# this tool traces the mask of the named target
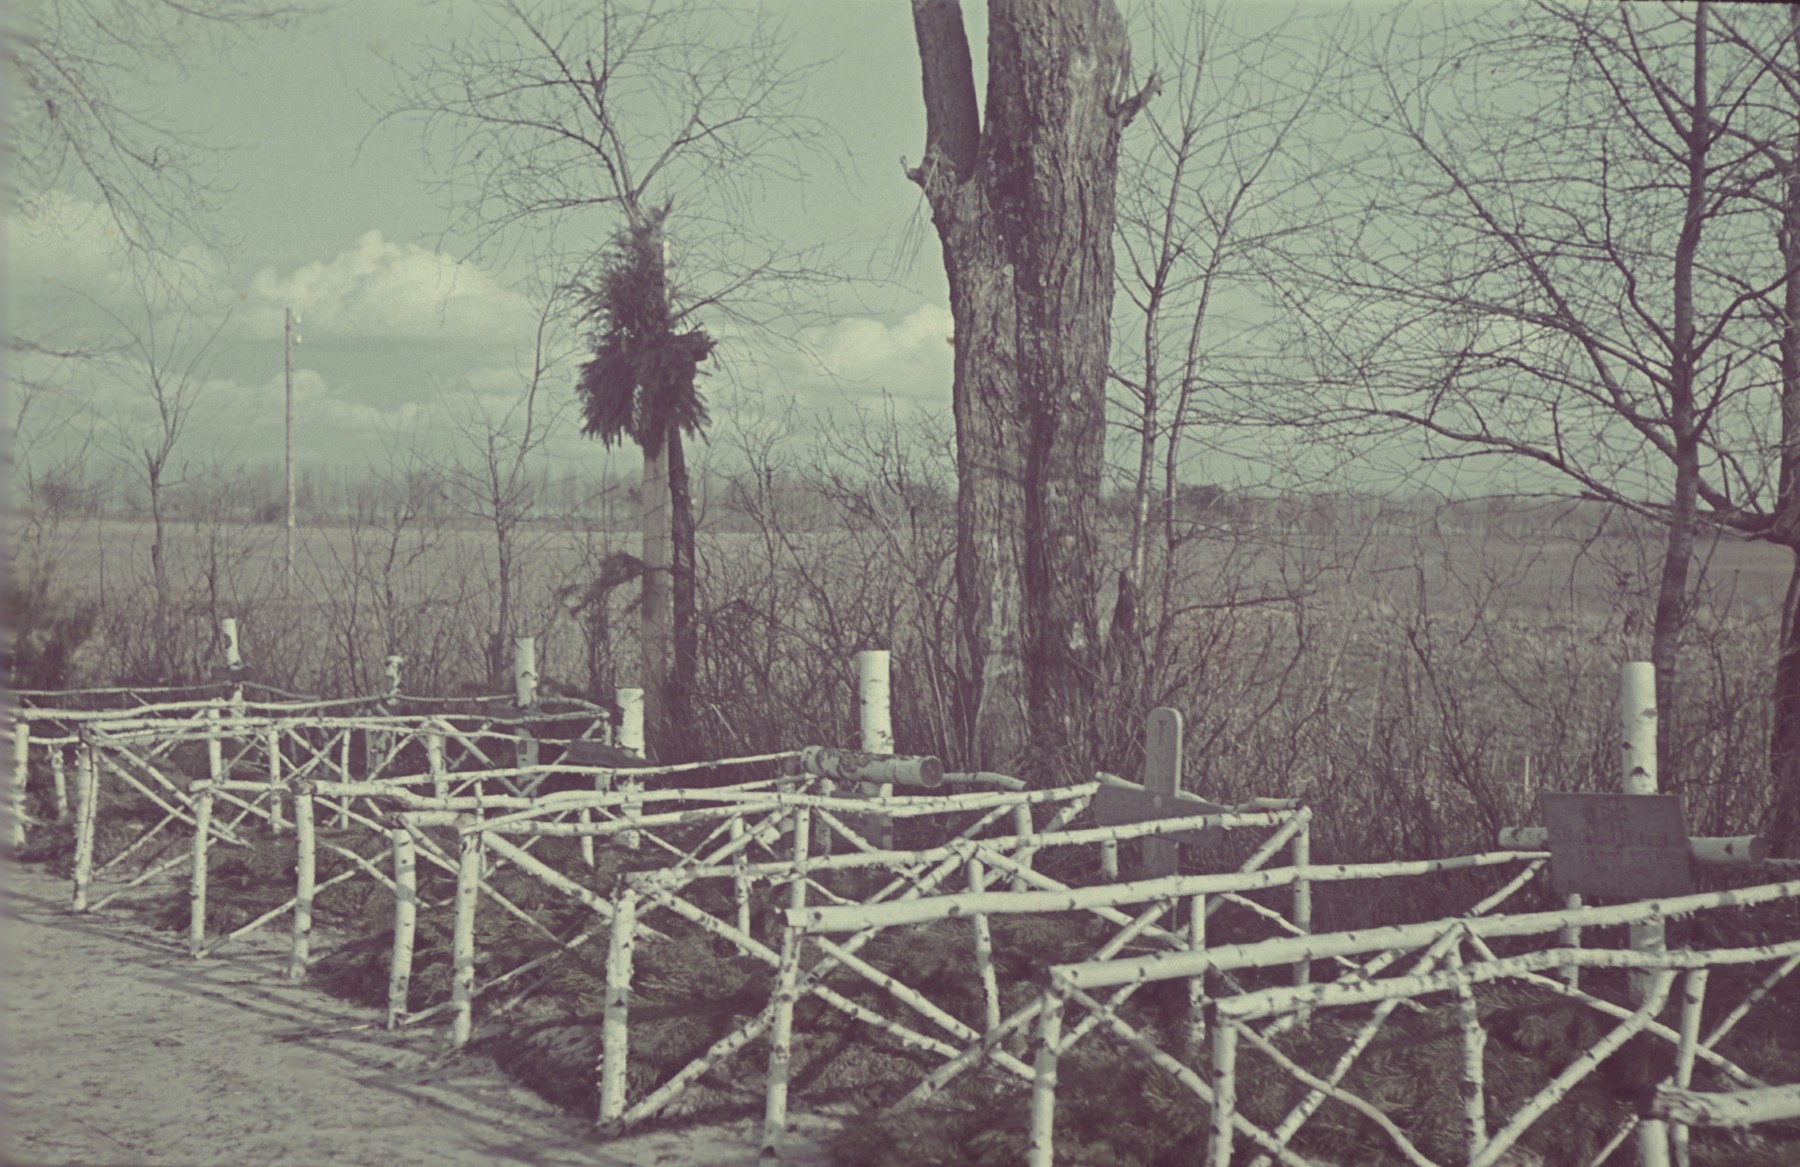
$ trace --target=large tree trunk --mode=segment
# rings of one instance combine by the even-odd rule
[[[693,698],[698,662],[698,627],[696,585],[696,535],[694,509],[681,434],[672,432],[665,440],[670,523],[669,581],[671,598],[672,664],[663,688],[663,722],[666,735],[659,756],[670,762],[691,761],[699,756],[694,738]]]
[[[1710,118],[1707,82],[1707,9],[1703,4],[1696,11],[1693,46],[1693,97],[1690,138],[1686,155],[1687,185],[1686,213],[1673,258],[1672,287],[1673,326],[1670,346],[1669,413],[1675,475],[1664,558],[1654,618],[1652,657],[1656,674],[1656,696],[1661,722],[1657,745],[1660,789],[1679,794],[1684,776],[1677,768],[1674,746],[1678,697],[1678,666],[1680,643],[1688,616],[1690,571],[1697,520],[1697,498],[1700,475],[1699,421],[1696,405],[1696,336],[1694,294],[1694,269],[1704,223],[1710,211],[1707,178],[1707,137]]]
[[[1779,479],[1772,524],[1772,539],[1791,550],[1794,557],[1783,617],[1775,674],[1770,758],[1773,799],[1770,818],[1764,832],[1784,857],[1800,858],[1800,109],[1796,109],[1794,131],[1789,147],[1783,193],[1783,214],[1777,241],[1786,274],[1780,335],[1781,415]],[[1800,66],[1800,9],[1790,9],[1790,41]]]
[[[671,620],[670,538],[671,512],[666,446],[656,456],[645,455],[640,495],[643,569],[640,603],[640,676],[633,681],[645,691],[645,736],[652,755],[657,757],[668,738],[665,725],[665,697],[673,659],[673,630]]]
[[[953,398],[959,475],[957,573],[963,637],[963,730],[970,762],[984,768],[1024,770],[1041,782],[1084,776],[1089,765],[1097,619],[1096,513],[1104,449],[1104,404],[1113,280],[1113,206],[1120,132],[1138,103],[1122,95],[1130,59],[1125,27],[1112,0],[993,0],[989,8],[989,76],[985,128],[978,110],[966,36],[957,0],[913,0],[928,122],[926,158],[912,176],[926,192],[944,252],[956,330]]]

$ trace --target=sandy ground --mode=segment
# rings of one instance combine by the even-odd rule
[[[68,883],[35,868],[9,865],[0,874],[4,954],[0,1040],[5,1077],[0,1143],[8,1167],[160,1165],[194,1167],[276,1164],[387,1167],[485,1167],[492,1164],[717,1167],[755,1162],[759,1134],[753,1122],[647,1133],[600,1144],[585,1125],[509,1082],[483,1057],[448,1057],[442,1029],[388,1035],[370,1012],[285,981],[276,939],[194,962],[179,949],[176,935],[152,931],[114,908],[94,917],[67,913]],[[800,1117],[783,1161],[817,1167],[825,1161],[814,1138],[827,1122]]]

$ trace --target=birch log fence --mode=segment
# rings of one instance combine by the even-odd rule
[[[1800,899],[1800,870],[1771,862],[1755,838],[1691,840],[1693,858],[1786,880],[1656,899],[1504,914],[1548,872],[1557,843],[1544,828],[1509,828],[1495,852],[1406,862],[1314,863],[1309,807],[1276,798],[1223,806],[1181,789],[1181,715],[1158,709],[1147,718],[1144,782],[1104,774],[1077,786],[1035,790],[1004,774],[946,773],[938,759],[894,753],[886,653],[862,654],[859,750],[819,746],[684,765],[653,765],[642,758],[641,693],[621,691],[619,724],[594,706],[552,711],[537,701],[535,661],[521,646],[511,694],[470,709],[401,696],[397,657],[380,697],[355,701],[259,700],[240,675],[211,696],[114,690],[86,709],[67,694],[22,694],[9,716],[14,841],[23,840],[28,779],[44,784],[35,803],[74,835],[71,910],[97,912],[133,886],[188,869],[187,949],[196,959],[286,918],[291,930],[287,976],[304,977],[315,960],[315,901],[331,886],[351,883],[392,904],[385,1018],[389,1028],[438,1022],[459,1049],[571,952],[604,953],[595,1116],[605,1135],[675,1112],[700,1084],[730,1076],[761,1090],[763,1161],[780,1161],[805,1026],[829,1020],[904,1056],[905,1078],[883,1084],[895,1109],[918,1108],[978,1076],[1029,1096],[1029,1162],[1055,1162],[1059,1065],[1088,1043],[1107,1042],[1171,1076],[1211,1118],[1206,1162],[1309,1163],[1295,1148],[1327,1105],[1354,1110],[1387,1136],[1396,1161],[1434,1163],[1405,1128],[1344,1085],[1352,1068],[1395,1014],[1447,1008],[1461,1036],[1462,1147],[1452,1162],[1495,1166],[1608,1055],[1637,1037],[1667,1043],[1675,1069],[1649,1109],[1621,1127],[1595,1164],[1635,1133],[1642,1162],[1687,1161],[1687,1128],[1792,1118],[1795,1087],[1759,1081],[1720,1046],[1800,963],[1800,940],[1682,950],[1658,940],[1668,919],[1728,913]],[[1489,1116],[1481,993],[1502,982],[1554,994],[1617,1023],[1508,1116]],[[697,1054],[647,1073],[637,1053],[645,961],[701,943],[761,971],[757,992]],[[1313,932],[1314,887],[1474,874],[1490,889],[1457,917],[1348,932]],[[217,854],[292,835],[294,895],[227,933],[208,926],[209,878]],[[1359,1009],[1360,1022],[1328,1068],[1302,1066],[1278,1043],[1282,1035]],[[965,952],[972,979],[954,985],[875,957],[926,936]],[[420,929],[449,924],[449,998],[412,1009]],[[1237,1087],[1249,1062],[1292,1078],[1299,1100],[1275,1117],[1245,1113]],[[1750,968],[1760,976],[1704,1034],[1709,970]],[[1078,922],[1060,957],[1021,949],[1011,940],[1028,921]],[[1578,969],[1631,969],[1642,990],[1624,1005],[1580,988]],[[127,798],[149,815],[98,855],[101,812]],[[1135,997],[1166,981],[1181,1004],[1173,1027],[1148,1025]],[[578,923],[554,929],[523,903],[522,887],[573,907]],[[1640,790],[1654,732],[1625,738]],[[1630,948],[1581,947],[1582,933],[1626,928]],[[494,933],[495,921],[537,936],[531,952],[515,953]],[[1700,1064],[1741,1092],[1693,1090]],[[1642,731],[1641,687],[1622,703]],[[1120,879],[1122,849],[1140,860]],[[1661,1017],[1677,992],[1679,1019]]]

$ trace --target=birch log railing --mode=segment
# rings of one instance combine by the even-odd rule
[[[1635,903],[1507,916],[1467,915],[1425,923],[1217,947],[1202,951],[1056,965],[1048,970],[1039,1006],[1038,1051],[1034,1080],[1031,1164],[1043,1167],[1053,1163],[1057,1063],[1074,1045],[1066,1030],[1076,1010],[1170,1074],[1212,1113],[1205,1164],[1228,1165],[1241,1139],[1258,1150],[1257,1163],[1305,1164],[1290,1144],[1311,1115],[1326,1098],[1356,1110],[1388,1136],[1394,1156],[1427,1167],[1443,1161],[1490,1167],[1503,1162],[1522,1136],[1611,1054],[1640,1033],[1672,1044],[1677,1077],[1647,1118],[1682,1123],[1717,1113],[1685,1088],[1698,1059],[1747,1089],[1771,1119],[1787,1115],[1793,1088],[1768,1088],[1716,1049],[1752,1006],[1800,963],[1800,939],[1738,948],[1654,951],[1547,947],[1508,957],[1495,955],[1490,940],[1557,936],[1570,927],[1640,926],[1695,914],[1800,900],[1800,880]],[[1465,1145],[1454,1160],[1432,1159],[1374,1103],[1346,1091],[1341,1080],[1398,1003],[1438,997],[1471,1002],[1473,987],[1505,980],[1530,985],[1582,1003],[1620,1022],[1493,1130],[1482,1111],[1484,1034],[1473,1006],[1457,1010],[1465,1047],[1460,1094],[1466,1101]],[[1165,1052],[1117,1014],[1117,998],[1103,999],[1099,993],[1223,972],[1283,966],[1299,957],[1368,957],[1362,976],[1323,984],[1266,988],[1216,1000],[1209,1074],[1202,1075]],[[1326,1075],[1307,1071],[1268,1040],[1272,1027],[1303,1012],[1373,1005],[1373,1013]],[[1247,1052],[1262,1056],[1306,1088],[1305,1100],[1277,1122],[1256,1122],[1236,1105],[1237,1084]],[[1636,970],[1651,975],[1652,991],[1635,1010],[1580,991],[1544,974],[1572,965]],[[1699,1035],[1709,969],[1768,963],[1776,967],[1705,1037]],[[1657,1019],[1679,973],[1684,978],[1679,1029]],[[1591,1167],[1604,1162],[1644,1119],[1633,1118],[1588,1161]],[[1376,974],[1396,967],[1398,974],[1377,979]]]

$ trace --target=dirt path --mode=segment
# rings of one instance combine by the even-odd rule
[[[757,1132],[752,1122],[639,1135],[602,1144],[591,1139],[588,1127],[509,1082],[483,1057],[446,1058],[442,1031],[389,1034],[376,1027],[372,1013],[283,980],[278,946],[271,942],[195,962],[178,949],[176,936],[151,930],[117,912],[77,917],[66,913],[67,883],[37,869],[8,865],[0,874],[4,1012],[0,1032],[6,1077],[0,1141],[8,1167],[88,1166],[240,1167],[245,1164],[340,1165],[376,1167],[480,1167],[507,1163],[566,1167],[722,1167],[755,1161]],[[816,1166],[825,1162],[815,1142],[796,1131],[787,1161]],[[818,1133],[823,1123],[802,1119],[802,1130]]]

